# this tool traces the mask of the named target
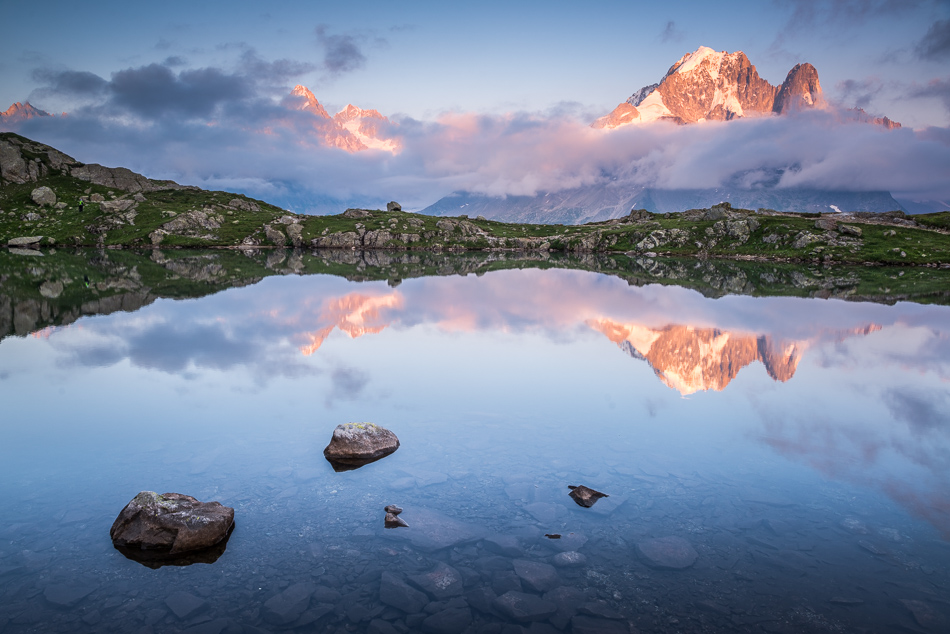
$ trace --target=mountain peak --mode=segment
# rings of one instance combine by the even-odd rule
[[[23,103],[19,102],[14,103],[5,111],[0,113],[0,120],[5,121],[20,121],[36,117],[51,116],[50,114],[33,106],[28,101]]]
[[[371,149],[379,149],[395,153],[400,149],[399,139],[389,136],[389,120],[375,109],[365,110],[349,103],[345,108],[331,117],[309,89],[299,84],[291,92],[291,96],[304,99],[297,109],[311,112],[319,118],[313,123],[321,132],[327,145],[343,149],[351,153]]]
[[[728,52],[701,46],[694,51],[686,54],[673,64],[660,82],[641,88],[609,114],[596,120],[590,127],[607,129],[659,120],[688,124],[712,120],[724,120],[752,116],[784,115],[806,109],[826,109],[817,71],[811,63],[800,63],[790,70],[784,82],[779,86],[774,86],[758,75],[756,68],[742,51]],[[894,122],[868,118],[869,123],[879,123],[888,127],[900,127]]]
[[[306,87],[302,85],[297,85],[291,92],[291,96],[303,98],[304,101],[296,108],[308,111],[328,120],[330,116],[325,109],[319,102],[311,91]]]
[[[795,66],[790,70],[777,95],[773,107],[773,112],[780,114],[786,114],[790,112],[810,108],[820,108],[825,106],[818,77],[818,73],[814,66],[809,63],[803,63]]]

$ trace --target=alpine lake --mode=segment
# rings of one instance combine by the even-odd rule
[[[0,632],[249,634],[263,632],[490,634],[737,632],[948,632],[950,616],[950,269],[842,267],[650,258],[268,250],[8,250],[0,251]],[[159,563],[125,555],[113,546],[109,530],[122,508],[141,491],[175,492],[234,508],[234,530],[213,553]],[[394,432],[400,449],[359,469],[337,472],[322,455],[337,424],[366,421]],[[585,507],[569,496],[576,485],[607,496]],[[407,527],[384,528],[385,506],[399,505]]]

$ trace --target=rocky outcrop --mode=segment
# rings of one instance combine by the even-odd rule
[[[393,432],[373,423],[361,422],[341,424],[337,426],[334,431],[330,442],[324,451],[324,455],[336,471],[342,471],[355,469],[376,461],[395,452],[400,446],[399,440]]]
[[[156,181],[149,179],[126,168],[111,168],[96,164],[88,164],[72,168],[69,173],[75,177],[97,185],[133,193],[165,190],[183,189],[184,187],[172,181]]]
[[[151,491],[143,491],[133,498],[119,514],[109,532],[114,546],[129,549],[164,551],[172,555],[209,548],[224,540],[229,535],[234,523],[234,510],[217,502],[202,503],[193,497],[176,493],[157,494]]]

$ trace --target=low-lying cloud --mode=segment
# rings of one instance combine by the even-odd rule
[[[67,116],[28,120],[19,126],[20,133],[51,144],[83,161],[125,166],[154,178],[171,178],[183,183],[241,191],[301,211],[334,211],[341,203],[374,204],[394,199],[411,208],[421,208],[456,190],[496,196],[529,195],[585,186],[620,185],[698,189],[725,185],[796,187],[851,191],[886,191],[913,198],[950,199],[945,167],[950,164],[950,134],[946,128],[887,130],[880,126],[856,122],[837,110],[805,112],[791,117],[762,117],[684,126],[663,123],[594,131],[576,108],[558,108],[549,112],[496,115],[446,113],[433,122],[394,116],[391,125],[379,124],[383,133],[399,137],[401,152],[366,151],[351,154],[325,143],[327,121],[288,107],[285,99],[295,79],[316,67],[293,60],[264,61],[245,48],[236,68],[177,69],[166,63],[124,69],[106,79],[84,71],[39,69],[34,75],[44,86],[31,95],[41,107],[44,99],[73,99],[76,106]],[[333,63],[346,70],[359,60],[345,40],[325,40],[346,58]],[[940,81],[920,89],[920,96],[944,98],[945,86]],[[873,85],[845,87],[856,94],[874,89]]]

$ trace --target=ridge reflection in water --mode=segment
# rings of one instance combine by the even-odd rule
[[[273,278],[195,301],[158,300],[136,312],[84,318],[70,326],[0,343],[0,385],[9,417],[5,424],[1,491],[12,504],[0,556],[11,631],[27,630],[32,612],[65,628],[87,612],[48,612],[44,585],[80,570],[106,570],[99,593],[157,592],[158,626],[175,629],[191,623],[165,611],[161,599],[177,586],[194,593],[201,582],[216,588],[212,616],[265,628],[263,603],[289,584],[312,583],[358,594],[371,617],[408,623],[407,616],[376,610],[380,569],[424,573],[438,560],[465,570],[468,608],[476,624],[494,620],[468,595],[482,583],[505,587],[493,572],[479,569],[494,546],[480,542],[431,554],[382,529],[382,506],[399,502],[410,524],[417,508],[435,509],[490,532],[518,537],[523,558],[548,562],[557,546],[544,544],[543,533],[584,534],[574,545],[591,560],[586,568],[558,571],[564,584],[605,602],[642,630],[676,629],[669,618],[686,619],[700,599],[748,620],[709,613],[710,627],[753,631],[757,617],[788,619],[801,632],[817,617],[831,629],[891,622],[910,629],[927,619],[907,604],[886,603],[885,578],[899,585],[901,600],[921,602],[939,614],[941,608],[915,587],[948,590],[946,538],[950,536],[949,309],[912,304],[882,305],[795,298],[705,297],[680,287],[630,286],[622,280],[578,271],[510,270],[475,276],[360,283],[327,276]],[[145,488],[179,491],[235,506],[239,526],[219,562],[148,578],[110,558],[107,528],[129,494]],[[333,474],[320,454],[336,423],[368,419],[394,430],[403,442],[399,453],[357,471]],[[686,536],[701,554],[690,571],[657,574],[637,560],[636,541],[666,535]],[[318,632],[368,624],[339,597],[336,610],[309,622]],[[571,508],[566,485],[584,484],[610,495],[590,509]],[[112,619],[96,593],[80,604]],[[845,614],[828,599],[867,600]],[[659,622],[642,602],[662,606]],[[210,567],[228,581],[211,582]],[[567,632],[571,622],[549,621]]]

